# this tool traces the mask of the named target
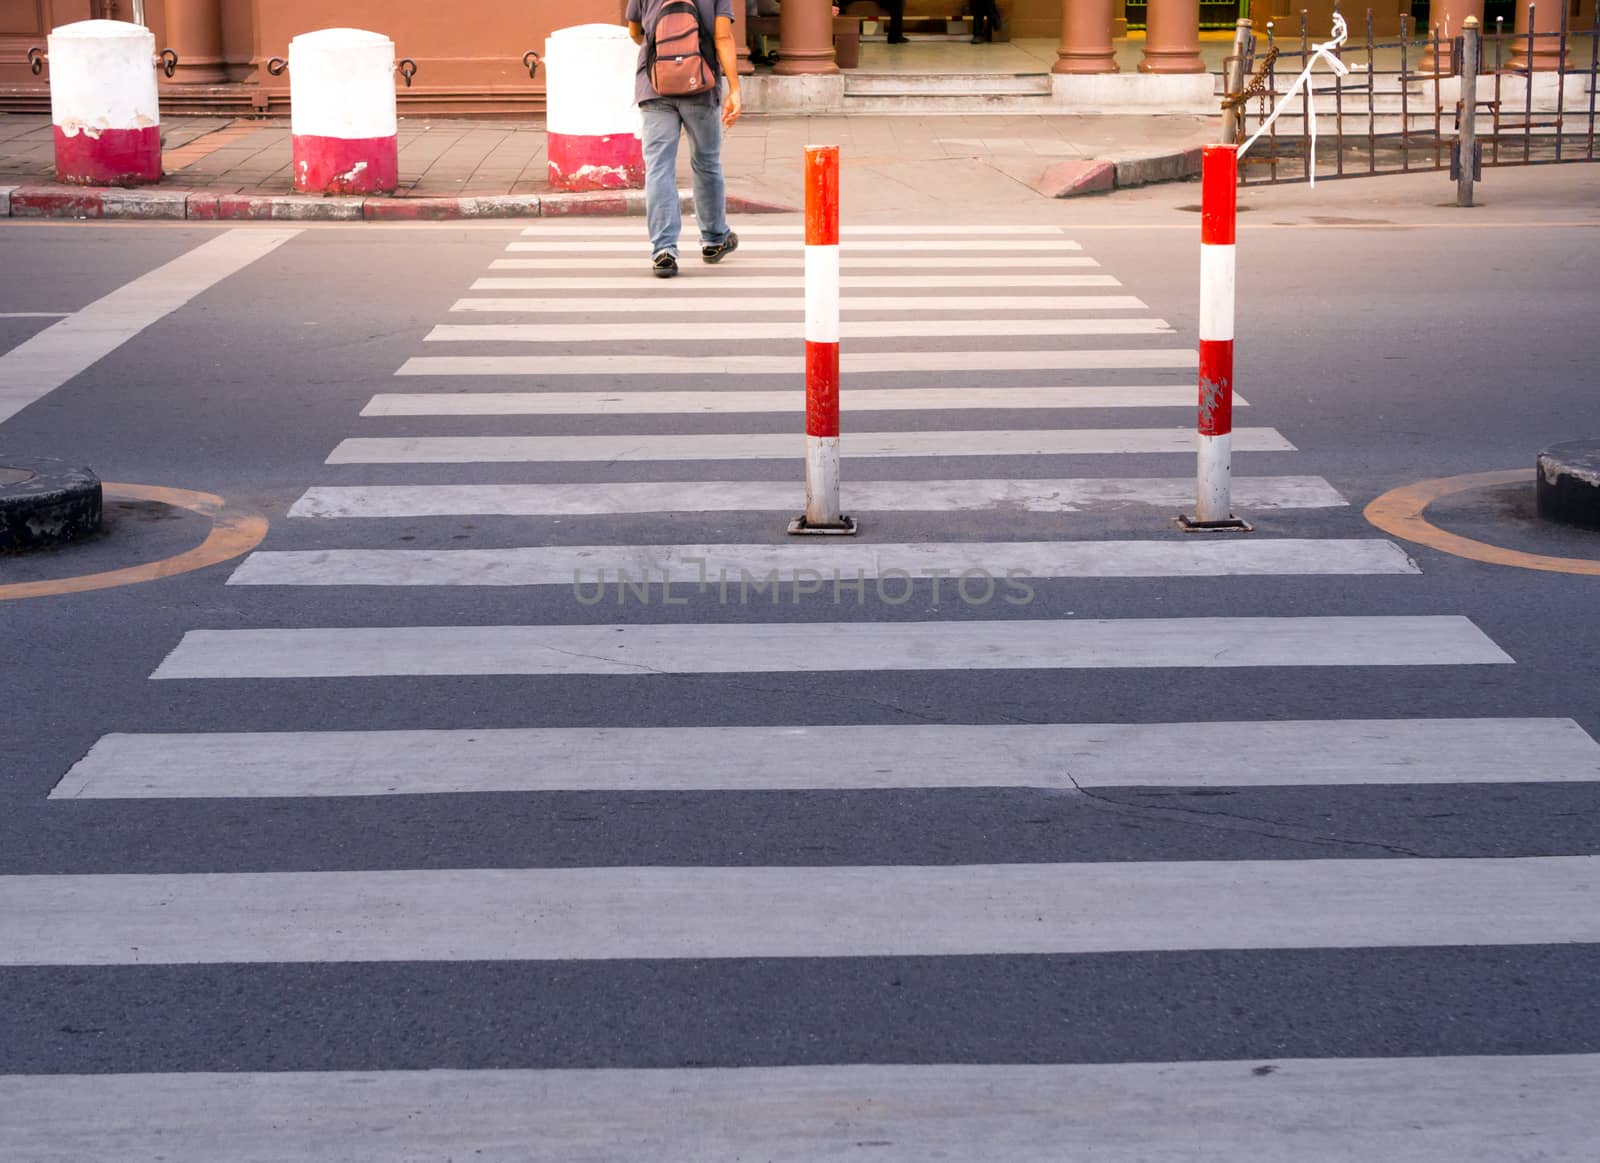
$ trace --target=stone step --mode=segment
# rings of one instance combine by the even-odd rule
[[[842,110],[847,113],[885,115],[948,114],[1045,114],[1060,111],[1049,93],[1032,94],[1002,93],[993,94],[899,95],[847,95],[843,97]]]
[[[844,73],[845,98],[886,96],[897,97],[982,97],[1006,95],[1048,96],[1051,91],[1050,74],[1044,72],[1016,74],[952,73],[918,74],[863,73],[852,71]]]

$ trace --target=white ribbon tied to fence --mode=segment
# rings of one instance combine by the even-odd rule
[[[1336,54],[1346,41],[1348,34],[1347,24],[1342,15],[1336,11],[1333,15],[1332,34],[1329,41],[1314,45],[1305,66],[1290,88],[1268,117],[1237,151],[1237,156],[1242,158],[1251,147],[1275,122],[1288,104],[1302,88],[1306,88],[1308,131],[1310,142],[1310,160],[1307,168],[1309,184],[1314,187],[1317,129],[1314,89],[1309,88],[1311,74],[1319,60],[1325,60],[1332,71],[1339,77],[1348,76],[1351,70]]]

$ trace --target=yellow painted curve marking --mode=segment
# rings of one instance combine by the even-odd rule
[[[70,594],[117,587],[168,578],[230,560],[254,549],[264,538],[270,523],[259,515],[232,509],[223,498],[212,494],[154,486],[105,482],[102,487],[106,499],[150,501],[174,506],[210,518],[213,527],[201,545],[177,555],[157,561],[105,572],[33,582],[0,585],[0,601]]]
[[[1428,506],[1439,499],[1472,490],[1533,480],[1534,470],[1507,470],[1422,481],[1393,490],[1373,500],[1364,511],[1365,518],[1379,529],[1405,540],[1425,545],[1451,555],[1485,563],[1516,568],[1600,577],[1600,560],[1548,556],[1503,548],[1446,531],[1428,521],[1424,514]]]

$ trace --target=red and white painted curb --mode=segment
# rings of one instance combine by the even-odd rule
[[[855,523],[840,512],[840,311],[839,147],[835,146],[808,146],[805,152],[805,200],[806,228],[804,254],[806,377],[806,508],[803,517],[790,525],[790,532],[855,532]]]
[[[565,191],[640,189],[644,184],[645,173],[641,139],[642,117],[633,99],[638,50],[625,29],[617,25],[590,24],[556,30],[545,42],[548,183],[555,189]]]
[[[1199,372],[1197,507],[1192,526],[1238,527],[1231,511],[1231,469],[1234,333],[1237,161],[1235,145],[1205,145],[1203,152],[1198,356]]]
[[[89,185],[131,185],[158,182],[162,174],[157,84],[154,71],[155,37],[143,26],[113,20],[90,20],[58,27],[47,37],[56,177],[60,182]]]
[[[314,221],[415,221],[547,217],[589,217],[642,216],[645,212],[642,190],[571,194],[469,195],[453,197],[334,198],[287,194],[241,194],[229,192],[171,189],[149,190],[99,189],[57,185],[35,186],[0,186],[0,218],[255,220],[266,219]],[[728,211],[736,214],[795,213],[795,207],[729,194]],[[685,213],[691,207],[685,192]]]
[[[322,194],[357,195],[393,192],[399,185],[397,101],[394,86],[395,46],[388,37],[362,29],[326,29],[297,36],[288,45],[288,65],[291,81],[291,121],[294,186],[298,191]]]

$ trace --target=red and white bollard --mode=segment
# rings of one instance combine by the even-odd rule
[[[568,191],[644,188],[645,172],[642,148],[642,117],[633,99],[639,50],[622,26],[590,24],[555,30],[547,40],[545,53],[548,180],[552,188]]]
[[[1193,530],[1250,531],[1251,527],[1231,513],[1231,457],[1235,282],[1237,157],[1235,144],[1203,146],[1198,365],[1199,378],[1197,506],[1194,518],[1180,517],[1182,527]]]
[[[807,146],[805,153],[805,197],[806,233],[804,253],[806,374],[806,511],[789,525],[790,534],[854,534],[857,529],[855,520],[840,513],[840,309],[839,150],[837,146]]]
[[[294,187],[300,191],[321,194],[355,195],[392,193],[398,186],[397,102],[394,85],[395,45],[388,37],[366,30],[335,28],[299,35],[289,43],[287,64],[291,77],[291,117]]]
[[[56,176],[60,182],[94,185],[132,185],[158,182],[162,174],[158,92],[153,68],[155,40],[145,27],[120,21],[90,20],[58,27],[47,38]]]

